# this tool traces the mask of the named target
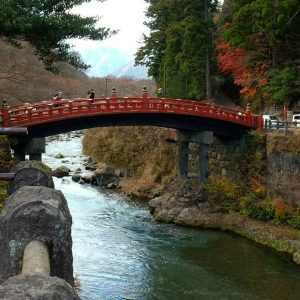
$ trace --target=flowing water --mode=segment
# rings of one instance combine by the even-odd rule
[[[174,225],[156,223],[149,214],[147,206],[129,200],[119,195],[92,186],[75,183],[69,178],[63,179],[55,179],[55,186],[65,194],[73,219],[72,235],[73,239],[74,273],[80,282],[82,291],[80,295],[83,300],[110,299],[163,300],[238,299],[257,300],[255,299],[289,300],[300,299],[300,267],[295,265],[286,257],[242,238],[223,232],[179,227]],[[43,157],[44,162],[53,168],[62,165],[68,165],[72,171],[81,166],[83,157],[80,137],[71,134],[68,139],[49,141],[46,149],[47,153]],[[59,152],[65,155],[64,161],[54,158]]]

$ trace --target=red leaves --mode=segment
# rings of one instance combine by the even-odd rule
[[[238,85],[243,86],[247,83],[250,75],[246,67],[247,53],[244,49],[238,48],[231,50],[228,43],[222,43],[217,46],[219,53],[217,58],[219,63],[219,70],[224,73],[228,73],[228,72],[232,73],[234,78],[234,82]]]

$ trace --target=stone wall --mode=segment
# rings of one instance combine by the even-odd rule
[[[233,180],[241,180],[241,175],[238,168],[237,162],[243,160],[243,155],[246,151],[246,138],[244,137],[240,139],[228,139],[218,138],[214,137],[214,143],[210,146],[209,157],[209,173],[212,175],[219,175],[228,177]]]
[[[268,172],[267,176],[268,180],[268,190],[270,195],[282,197],[281,198],[286,201],[292,201],[300,207],[300,155],[296,154],[277,152],[267,152],[267,168]]]
[[[219,175],[228,177],[235,182],[239,182],[253,176],[250,171],[255,171],[260,168],[261,179],[266,186],[269,195],[273,197],[279,197],[284,201],[290,201],[299,206],[300,206],[300,154],[294,154],[286,152],[273,152],[267,151],[267,137],[262,134],[260,138],[251,137],[251,135],[247,135],[240,139],[232,140],[228,139],[214,138],[214,143],[210,145],[209,158],[209,171],[211,175]]]

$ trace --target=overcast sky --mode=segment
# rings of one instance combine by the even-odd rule
[[[85,16],[100,16],[101,18],[98,24],[102,27],[108,27],[112,29],[117,29],[120,31],[117,35],[102,41],[84,41],[86,40],[71,41],[76,47],[74,48],[80,52],[82,50],[88,48],[95,48],[104,47],[115,48],[129,53],[134,54],[139,46],[138,42],[141,41],[142,33],[148,33],[148,28],[142,24],[145,20],[145,13],[147,6],[144,0],[107,0],[104,2],[91,1],[90,3],[86,3],[75,9],[74,12],[79,13]]]
[[[101,27],[107,27],[111,29],[119,30],[118,34],[103,41],[71,40],[70,44],[75,45],[74,49],[80,53],[84,61],[93,67],[87,72],[93,76],[105,76],[111,74],[114,70],[118,69],[129,62],[134,60],[134,54],[141,45],[143,33],[148,35],[149,29],[143,24],[146,19],[145,14],[148,4],[143,0],[107,0],[103,2],[92,0],[91,2],[85,3],[73,10],[75,14],[76,12],[84,16],[97,16],[101,18],[98,24]]]

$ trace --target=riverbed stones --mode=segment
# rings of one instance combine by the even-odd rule
[[[98,185],[101,186],[106,186],[104,187],[110,186],[111,189],[111,187],[115,187],[118,185],[119,181],[119,176],[113,171],[100,170],[96,170],[94,173],[94,177],[96,180]]]
[[[72,220],[65,197],[60,191],[45,187],[37,186],[23,186],[6,199],[4,208],[0,217],[0,283],[8,278],[19,274],[21,271],[23,252],[25,247],[30,241],[35,240],[43,242],[49,247],[50,259],[51,276],[56,276],[66,280],[69,284],[73,285],[74,281],[73,274],[73,265],[71,229]]]
[[[69,175],[70,171],[71,170],[67,167],[65,166],[61,166],[52,171],[52,176],[59,178],[61,178]]]

